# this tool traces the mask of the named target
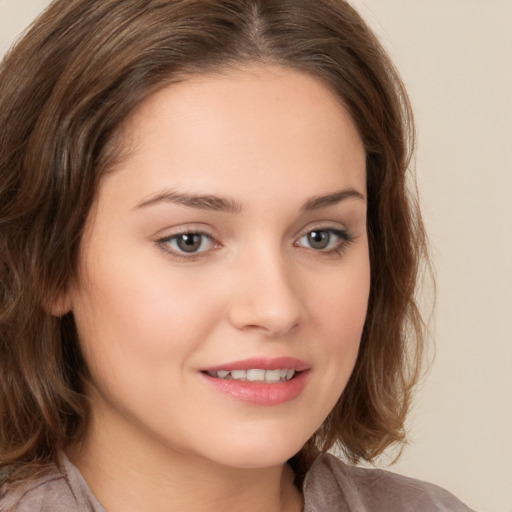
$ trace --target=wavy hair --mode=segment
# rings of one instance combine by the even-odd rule
[[[345,391],[320,429],[294,459],[297,469],[313,451],[340,446],[350,461],[372,460],[391,445],[405,441],[404,423],[420,367],[425,332],[415,299],[421,262],[427,261],[426,242],[409,165],[415,137],[409,100],[397,72],[379,42],[355,10],[344,0],[55,0],[4,58],[0,68],[0,321],[0,468],[15,468],[15,479],[30,476],[37,464],[56,461],[58,450],[81,438],[87,425],[89,404],[83,391],[88,372],[81,354],[72,315],[55,318],[45,308],[75,276],[82,231],[100,179],[119,157],[119,132],[124,119],[150,94],[191,74],[208,73],[252,62],[285,66],[306,73],[323,82],[342,101],[356,123],[367,153],[368,230],[370,243],[371,285],[368,310],[356,366]]]

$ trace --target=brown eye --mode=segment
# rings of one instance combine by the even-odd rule
[[[203,235],[194,233],[192,234],[184,234],[176,236],[176,243],[179,249],[185,252],[193,253],[200,249],[203,242]]]
[[[158,242],[167,250],[179,254],[198,254],[207,251],[213,247],[214,243],[211,237],[204,233],[187,232],[174,235],[161,240]]]
[[[347,244],[352,241],[352,237],[344,230],[328,228],[329,229],[315,229],[308,232],[301,237],[296,243],[297,246],[303,247],[317,251],[328,253],[332,251],[338,251]]]
[[[331,238],[331,232],[324,230],[317,230],[309,232],[306,236],[308,244],[311,248],[319,250],[326,249],[329,245]]]

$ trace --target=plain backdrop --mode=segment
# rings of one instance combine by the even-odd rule
[[[401,72],[409,91],[415,112],[418,131],[417,174],[427,228],[430,234],[438,283],[437,302],[433,330],[436,347],[436,358],[431,371],[420,387],[410,423],[410,444],[392,470],[436,483],[450,490],[478,512],[512,512],[512,337],[510,325],[512,310],[512,0],[351,0],[378,34]],[[44,0],[0,0],[0,55],[4,52],[22,30],[49,2]]]

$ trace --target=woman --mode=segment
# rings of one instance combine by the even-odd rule
[[[419,370],[423,332],[414,297],[419,266],[426,253],[422,222],[405,184],[413,134],[406,93],[391,63],[365,24],[349,5],[342,1],[186,0],[57,0],[4,60],[0,74],[0,120],[3,127],[0,159],[1,321],[0,462],[3,472],[2,510],[182,511],[470,510],[440,488],[385,472],[355,468],[324,452],[337,445],[350,463],[373,460],[389,446],[405,441],[404,422]]]

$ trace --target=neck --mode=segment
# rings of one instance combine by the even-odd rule
[[[294,474],[287,464],[263,468],[234,468],[222,465],[193,454],[180,452],[169,447],[163,448],[161,443],[147,439],[142,444],[140,439],[130,439],[129,432],[117,432],[112,436],[103,428],[97,428],[93,419],[85,440],[79,445],[70,446],[66,451],[69,458],[80,471],[93,493],[109,512],[133,512],[143,510],[158,512],[173,510],[201,512],[217,512],[221,510],[243,510],[247,512],[297,512],[302,510],[302,495],[293,484]]]

